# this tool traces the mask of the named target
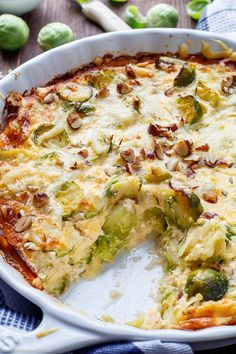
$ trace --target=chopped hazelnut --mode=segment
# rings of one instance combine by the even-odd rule
[[[17,221],[15,225],[15,231],[18,233],[26,231],[27,229],[31,227],[32,223],[32,217],[30,216],[24,216],[20,217]]]
[[[131,92],[133,88],[127,84],[125,83],[120,83],[118,84],[117,85],[117,92],[120,94],[127,94]]]
[[[67,121],[70,127],[74,130],[78,130],[82,125],[82,121],[78,113],[72,113],[68,116]]]
[[[176,154],[182,157],[186,157],[190,155],[192,151],[192,143],[190,141],[186,140],[182,140],[176,143],[178,144],[175,145],[175,149],[174,149]]]
[[[47,194],[45,193],[36,193],[35,195],[34,193],[33,199],[33,203],[35,207],[39,208],[43,207],[47,205],[49,201],[49,198]]]

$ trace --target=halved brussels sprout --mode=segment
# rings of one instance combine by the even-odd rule
[[[184,119],[186,119],[189,125],[195,124],[196,123],[203,118],[203,108],[199,102],[192,96],[188,95],[189,96],[179,97],[177,101],[178,108],[183,115]]]
[[[186,285],[185,290],[189,297],[191,297],[199,293],[203,296],[204,300],[207,301],[211,300],[215,301],[219,300],[223,298],[228,289],[229,282],[227,277],[224,272],[215,270],[210,268],[201,268],[203,269],[198,269],[190,273],[188,277]]]
[[[115,235],[121,239],[123,239],[127,237],[131,229],[137,222],[137,220],[136,213],[131,200],[123,200],[113,207],[113,208],[107,216],[104,224],[102,228],[105,234],[111,234]],[[126,203],[127,201],[127,205],[126,207]]]
[[[103,70],[91,71],[86,77],[88,83],[98,89],[99,89],[106,85],[110,84],[113,80],[115,76],[115,71],[111,69],[105,69]]]
[[[185,87],[189,85],[195,80],[196,76],[196,70],[194,65],[189,64],[185,63],[180,70],[180,71],[174,80],[174,87]]]
[[[80,209],[79,205],[83,197],[83,193],[78,184],[73,181],[69,181],[63,183],[55,194],[55,196],[56,200],[60,202],[63,208],[63,212],[62,219],[65,220],[69,219],[75,212],[79,212],[81,210]]]
[[[128,197],[131,196],[131,197],[136,195],[140,189],[141,185],[141,184],[140,180],[138,176],[130,176],[126,178],[120,178],[116,177],[106,184],[105,189],[105,196],[108,197],[115,197],[119,199],[120,197],[124,196]]]
[[[152,223],[154,230],[155,233],[161,234],[166,230],[167,224],[165,218],[165,216],[163,212],[160,208],[156,207],[153,207],[144,211],[144,221],[151,223]]]
[[[169,190],[164,193],[164,211],[166,215],[169,222],[174,224],[184,230],[190,228],[203,212],[203,208],[200,201],[199,197],[193,192],[188,192],[181,190]]]
[[[170,178],[171,176],[171,175],[168,170],[162,167],[156,166],[150,166],[147,171],[145,175],[145,178],[148,183],[160,183],[165,180]]]
[[[220,96],[219,93],[213,90],[206,85],[202,82],[200,81],[197,86],[196,90],[196,94],[202,99],[208,102],[214,108],[218,106],[220,100]]]
[[[96,242],[97,246],[97,251],[99,256],[102,261],[108,262],[112,261],[119,250],[124,246],[127,241],[128,236],[131,229],[136,225],[137,221],[136,211],[132,205],[132,201],[124,200],[113,207],[113,208],[107,216],[104,224],[102,228],[104,232],[104,235],[101,235]]]
[[[61,84],[58,89],[58,93],[60,97],[66,100],[73,102],[84,102],[88,100],[92,97],[93,92],[91,87],[87,85],[83,85],[73,82],[74,83],[69,83]]]

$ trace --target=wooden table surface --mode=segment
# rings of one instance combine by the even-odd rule
[[[44,0],[40,6],[30,13],[24,16],[24,18],[30,26],[31,31],[30,40],[20,51],[11,53],[5,52],[0,52],[0,71],[7,73],[9,69],[12,69],[24,62],[42,52],[37,43],[37,35],[42,26],[50,22],[60,21],[70,25],[73,30],[76,34],[77,38],[81,38],[99,33],[102,33],[102,29],[87,20],[81,15],[79,7],[71,0]],[[144,13],[152,6],[159,2],[165,2],[173,5],[180,11],[180,16],[179,27],[186,28],[194,28],[195,24],[194,22],[190,20],[186,13],[186,9],[185,7],[188,0],[167,0],[163,1],[153,0],[130,0],[128,4],[135,4],[139,6],[140,10]],[[197,352],[200,354],[236,354],[236,346],[230,346],[228,347],[219,349]],[[115,6],[110,4],[108,0],[103,0],[103,2],[107,4],[117,13],[121,15],[124,10],[126,5]]]

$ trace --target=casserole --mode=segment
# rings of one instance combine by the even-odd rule
[[[61,47],[40,56],[23,65],[20,69],[16,70],[1,82],[0,89],[2,94],[6,95],[13,90],[22,92],[34,86],[38,86],[42,85],[57,75],[76,67],[81,63],[87,63],[96,57],[104,55],[106,52],[104,45],[108,45],[110,49],[109,51],[116,55],[125,53],[134,54],[139,51],[154,52],[176,52],[180,44],[189,39],[193,42],[189,49],[196,53],[200,51],[201,40],[205,40],[209,41],[209,34],[192,31],[177,30],[170,34],[168,30],[145,30],[136,32],[129,32],[122,34],[113,34],[96,36],[96,47],[93,48],[94,39],[92,38],[76,42],[66,46]],[[55,314],[55,306],[56,308],[57,317],[66,317],[71,331],[71,339],[76,333],[76,329],[70,327],[73,324],[79,324],[81,335],[85,328],[96,332],[89,342],[89,335],[79,342],[77,338],[70,341],[69,349],[91,343],[117,338],[128,339],[143,339],[158,338],[165,340],[190,342],[203,341],[218,340],[228,337],[232,337],[235,332],[233,327],[228,327],[223,329],[217,328],[204,330],[194,333],[175,330],[161,330],[144,332],[143,330],[124,327],[109,323],[102,323],[98,320],[93,321],[78,313],[71,311],[69,307],[61,307],[61,305],[52,305],[55,301],[39,291],[32,289],[8,266],[2,261],[3,266],[1,270],[3,279],[12,285],[13,281],[12,275],[14,276],[15,282],[14,288],[22,293],[40,306],[45,313],[45,304],[48,304],[47,314]],[[44,351],[46,347],[46,342],[50,344],[55,340],[56,335],[62,333],[61,323],[56,323],[53,318],[50,327],[45,315],[42,323],[35,333],[23,336],[24,340],[20,345],[24,346],[27,345],[27,337],[32,342],[36,333],[40,333],[44,328],[49,330],[53,327],[61,327],[56,332],[40,339],[37,345],[41,344]],[[77,298],[78,294],[77,286],[73,286],[62,298],[62,301],[73,306],[78,302],[82,303],[82,290],[80,294],[80,302]],[[79,285],[79,289],[86,289],[85,298],[88,302],[88,291],[96,290],[94,289],[91,281],[88,285],[84,284]],[[67,63],[65,61],[61,62],[59,58],[64,55],[63,49],[71,53],[75,51],[76,55],[66,57]],[[224,38],[224,42],[230,47],[235,48],[233,42]],[[38,64],[38,60],[41,60],[39,70],[35,72],[34,66]],[[93,282],[95,284],[97,293],[98,293],[98,279]],[[103,274],[105,278],[110,276],[109,271]],[[214,35],[215,39],[223,39],[223,37]],[[46,66],[47,61],[52,64],[52,67]],[[213,47],[217,45],[212,41],[209,42]],[[137,39],[138,43],[133,41],[133,37]],[[77,59],[77,54],[80,57],[79,64]],[[89,310],[93,307],[89,302]],[[12,274],[8,280],[7,274]],[[127,307],[123,299],[123,306]],[[48,352],[54,347],[50,346]],[[140,288],[138,281],[136,285]],[[22,338],[18,337],[20,343]],[[101,333],[106,334],[105,338]],[[8,269],[6,274],[4,269]],[[130,294],[126,299],[130,299]],[[97,300],[93,299],[93,306],[95,301]],[[24,351],[26,347],[22,347]],[[134,252],[141,252],[137,250]]]

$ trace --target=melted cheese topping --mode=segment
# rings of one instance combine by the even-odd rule
[[[236,153],[236,112],[235,89],[232,82],[229,93],[222,92],[222,82],[236,75],[235,68],[224,61],[206,62],[202,63],[194,58],[184,61],[171,56],[145,62],[133,62],[122,65],[94,67],[77,73],[70,79],[42,88],[35,89],[28,95],[11,94],[7,99],[8,117],[7,124],[0,137],[0,171],[1,225],[4,236],[21,254],[37,275],[32,285],[41,287],[53,295],[61,294],[73,280],[78,280],[83,276],[92,277],[98,272],[102,264],[113,260],[119,249],[133,247],[153,234],[158,243],[166,273],[159,290],[159,305],[145,317],[140,326],[144,328],[170,328],[178,325],[188,309],[205,302],[200,292],[188,297],[185,288],[189,273],[203,266],[221,270],[229,277],[229,288],[224,297],[233,297],[236,291],[234,273],[229,275],[229,269],[235,269],[236,251],[235,223],[236,171],[234,164]],[[191,65],[194,75],[190,83],[174,84],[186,65]]]

